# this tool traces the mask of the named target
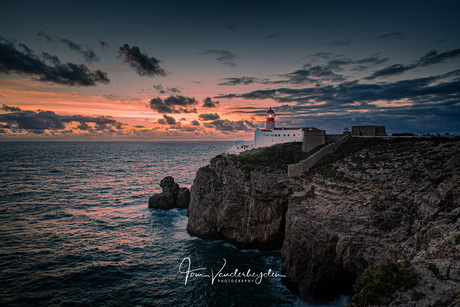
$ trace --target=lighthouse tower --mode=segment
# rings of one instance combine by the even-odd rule
[[[266,128],[267,130],[271,130],[275,129],[275,115],[274,111],[270,108],[266,114],[267,119],[266,124]]]

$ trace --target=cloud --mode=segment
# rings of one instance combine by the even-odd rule
[[[233,86],[241,84],[246,85],[248,85],[252,83],[261,83],[268,80],[262,80],[258,78],[254,77],[250,77],[245,76],[241,77],[231,77],[221,79],[227,81],[225,82],[220,83],[217,85],[222,85]]]
[[[406,71],[411,70],[417,67],[416,65],[409,65],[407,66],[399,64],[395,64],[393,65],[392,65],[377,71],[372,74],[372,75],[365,78],[367,80],[372,80],[377,78],[384,77],[392,76],[402,74]]]
[[[6,106],[8,105],[3,104],[1,108],[0,108],[2,111],[11,112],[18,112],[22,110],[18,107]]]
[[[348,46],[354,41],[351,39],[347,39],[349,40],[342,41],[338,41],[334,40],[323,44],[329,47],[337,47],[344,46]]]
[[[275,34],[272,34],[262,37],[264,39],[268,39],[279,38],[279,35]]]
[[[406,104],[431,103],[443,102],[451,100],[456,103],[460,103],[459,97],[460,93],[460,69],[441,75],[400,81],[391,83],[377,84],[360,84],[358,80],[351,82],[344,82],[335,86],[331,85],[314,88],[308,88],[294,89],[282,88],[271,90],[261,90],[243,94],[233,94],[225,95],[225,98],[262,99],[270,99],[282,103],[290,103],[294,102],[298,105],[315,105],[320,104],[322,108],[328,109],[330,111],[347,108],[375,108],[382,101],[387,101],[394,104],[398,101],[405,101]]]
[[[328,59],[334,54],[330,52],[321,52],[314,54],[308,56],[312,57],[316,57],[324,59]]]
[[[198,115],[199,119],[203,121],[217,120],[221,118],[220,117],[217,113],[211,114],[213,113],[203,113]]]
[[[390,39],[394,38],[402,40],[406,39],[405,38],[405,33],[399,32],[394,32],[392,33],[380,35],[377,35],[376,38],[379,39]]]
[[[73,86],[94,86],[98,83],[107,84],[111,82],[106,73],[100,70],[92,71],[84,64],[80,64],[68,63],[62,64],[59,60],[57,56],[52,56],[44,52],[41,59],[30,49],[22,44],[16,45],[11,42],[3,42],[0,38],[0,73],[8,74],[13,73],[24,75],[29,75],[37,77],[39,81],[50,82],[58,84]]]
[[[203,107],[208,108],[215,108],[219,106],[220,104],[220,102],[218,101],[212,101],[210,97],[208,97],[203,100]]]
[[[160,113],[196,113],[196,108],[190,109],[190,106],[198,104],[198,101],[194,98],[179,95],[177,96],[171,96],[165,99],[158,98],[154,98],[150,100],[149,106],[151,109]]]
[[[160,84],[156,85],[151,86],[158,91],[157,92],[160,94],[169,93],[175,94],[178,93],[181,93],[180,89],[177,87],[167,87],[166,89],[161,85],[163,84]]]
[[[0,115],[0,121],[10,123],[16,123],[19,129],[64,129],[64,125],[61,120],[60,117],[53,112],[47,111],[37,113],[30,111],[22,111],[22,112],[3,114]]]
[[[367,80],[371,80],[382,77],[386,77],[401,74],[407,71],[412,70],[419,67],[424,67],[445,62],[450,59],[460,57],[460,49],[456,49],[454,50],[448,51],[438,54],[436,50],[432,50],[425,55],[420,58],[415,64],[405,65],[399,64],[395,64],[384,68],[375,72],[371,75],[365,78]]]
[[[286,104],[281,106],[277,109],[275,109],[277,113],[278,112],[284,112],[295,113],[296,111],[294,107],[290,105],[289,105]]]
[[[87,47],[83,48],[82,44],[79,44],[68,39],[62,38],[60,38],[56,36],[52,37],[46,34],[42,31],[37,32],[37,37],[42,37],[46,38],[47,42],[60,43],[64,44],[69,50],[71,50],[75,51],[79,53],[85,58],[87,62],[91,63],[94,61],[99,61],[99,58],[93,50]]]
[[[236,30],[238,29],[238,25],[236,24],[231,23],[227,23],[227,24],[221,26],[227,29],[228,30]]]
[[[454,50],[448,51],[438,54],[436,50],[432,50],[429,52],[418,61],[416,65],[420,67],[424,67],[429,66],[435,64],[446,62],[449,59],[460,57],[460,49],[456,49]]]
[[[98,40],[101,47],[103,51],[104,53],[106,49],[110,48],[109,44],[107,42],[103,41],[101,41],[100,39]]]
[[[167,125],[165,124],[169,125],[173,125],[177,124],[176,120],[172,117],[169,116],[165,114],[163,115],[163,119],[159,119],[158,122],[160,124]]]
[[[210,54],[217,55],[216,61],[220,62],[222,65],[230,67],[234,67],[238,66],[233,61],[239,58],[236,53],[226,50],[208,49],[197,54],[202,55],[206,55]]]
[[[248,126],[248,123],[253,123],[248,121],[243,120],[239,121],[232,121],[225,119],[219,119],[205,124],[206,127],[215,129],[221,131],[245,131],[252,130],[252,128]]]
[[[166,76],[166,71],[159,65],[160,61],[153,57],[149,57],[147,53],[142,53],[139,47],[135,46],[131,47],[127,44],[122,45],[124,46],[119,47],[119,58],[124,62],[128,64],[136,71],[139,76],[147,76],[154,77],[158,75],[161,76]]]
[[[200,122],[196,120],[193,120],[191,123],[191,125],[198,126],[200,126]]]
[[[319,81],[342,81],[346,79],[341,75],[334,73],[331,68],[327,67],[319,66],[314,66],[308,68],[297,70],[291,73],[283,74],[279,75],[280,77],[287,78],[287,80],[272,81],[273,84],[291,84],[295,85],[300,84],[309,84],[316,83]]]
[[[349,65],[377,65],[382,64],[388,61],[389,60],[388,58],[384,58],[382,59],[377,56],[373,56],[362,59],[355,60],[348,58],[340,58],[328,61],[327,63],[327,67],[332,69],[335,70],[341,70],[342,66]],[[359,66],[362,68],[363,70],[363,66]]]

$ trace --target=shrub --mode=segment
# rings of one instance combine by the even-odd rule
[[[352,302],[359,307],[382,304],[382,298],[387,297],[394,293],[399,288],[403,286],[407,289],[410,289],[418,284],[418,275],[411,266],[409,260],[397,262],[393,260],[388,259],[375,266],[371,266],[364,271],[361,276],[361,285],[354,285],[354,291],[357,293],[352,297]]]

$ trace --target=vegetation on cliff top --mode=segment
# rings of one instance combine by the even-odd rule
[[[404,286],[406,289],[410,289],[418,284],[418,276],[408,260],[398,262],[388,259],[375,266],[371,266],[362,273],[360,285],[354,285],[354,290],[357,294],[353,296],[352,301],[356,307],[361,307],[382,304],[382,299],[391,295],[399,288]]]
[[[426,142],[428,143],[425,149],[428,152],[430,146],[436,146],[442,143],[457,142],[460,138],[458,137],[453,138],[435,137],[432,138],[396,138],[392,139],[376,138],[354,138],[343,144],[332,154],[324,157],[310,169],[308,173],[320,173],[326,177],[336,177],[342,175],[341,173],[331,168],[334,163],[359,152],[366,149],[382,151],[389,150],[393,151],[396,155],[397,151],[406,152],[412,148],[417,143],[422,142]],[[355,163],[362,164],[366,162],[377,162],[382,160],[382,157],[375,157],[375,161],[366,161],[356,155],[353,160]],[[445,161],[445,157],[436,157],[430,166],[435,169],[441,161]],[[414,178],[418,174],[413,174]]]
[[[323,146],[319,146],[311,151],[306,153],[302,151],[302,142],[291,142],[287,143],[282,143],[273,145],[269,147],[262,147],[249,150],[243,152],[238,155],[231,155],[232,159],[242,164],[242,169],[249,171],[262,167],[270,167],[287,170],[288,165],[291,164],[297,163],[307,158]]]

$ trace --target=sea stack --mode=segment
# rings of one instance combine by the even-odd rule
[[[183,209],[188,208],[190,201],[190,192],[188,188],[180,188],[178,184],[174,182],[174,177],[168,176],[160,181],[160,185],[162,189],[162,193],[154,194],[149,200],[149,208],[158,209],[168,210],[174,208],[178,208]]]

